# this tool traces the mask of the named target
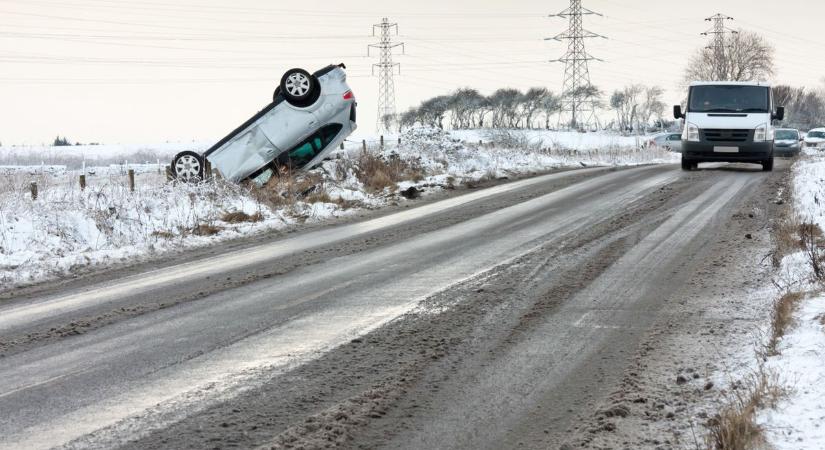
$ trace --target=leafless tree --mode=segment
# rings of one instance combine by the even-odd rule
[[[685,81],[751,81],[767,79],[775,74],[774,47],[762,36],[752,32],[740,31],[725,39],[725,45],[721,51],[711,48],[703,48],[699,50],[690,58],[685,74]]]
[[[803,87],[793,87],[784,85],[774,86],[774,101],[777,106],[784,106],[786,109],[786,115],[783,123],[787,126],[805,130],[821,126],[825,123],[825,93],[822,89],[816,90],[810,90]]]
[[[558,113],[562,109],[561,99],[560,97],[548,91],[541,104],[541,110],[544,115],[545,119],[545,129],[550,129],[550,125],[551,117]]]

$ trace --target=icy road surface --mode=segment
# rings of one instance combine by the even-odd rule
[[[688,173],[668,166],[619,170],[591,169],[559,173],[502,185],[358,223],[317,230],[249,248],[76,288],[69,284],[51,292],[0,302],[0,448],[92,447],[201,448],[222,443],[247,447],[288,441],[313,447],[319,439],[353,445],[422,448],[498,448],[512,442],[512,433],[559,439],[569,418],[588,406],[579,400],[600,370],[593,358],[607,347],[631,353],[674,289],[688,282],[737,205],[754,195],[771,175],[744,165]],[[379,419],[411,401],[404,396],[435,371],[444,377],[428,391],[438,408],[410,409],[390,426]],[[388,337],[408,321],[423,317],[451,320],[451,329],[468,331],[457,336],[447,331],[424,338],[403,333]],[[482,342],[488,356],[483,364],[436,367],[440,358]],[[495,312],[459,314],[462,305],[481,306],[472,296],[483,296],[495,290]],[[367,392],[379,392],[380,413],[351,406]],[[306,417],[320,414],[318,421],[333,420],[328,436],[304,425]],[[530,427],[538,415],[552,419],[541,433]],[[366,358],[350,354],[352,345],[375,348]],[[324,376],[304,377],[300,371],[317,368]],[[344,408],[346,420],[322,414]],[[622,367],[622,357],[604,363]]]

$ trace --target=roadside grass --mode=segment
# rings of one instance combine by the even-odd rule
[[[727,391],[723,394],[725,402],[719,413],[707,421],[708,433],[706,437],[706,445],[709,450],[751,450],[766,447],[767,443],[763,429],[756,421],[758,412],[764,408],[775,407],[781,399],[785,398],[789,393],[782,383],[779,374],[760,365],[755,371],[736,383]]]
[[[779,354],[778,345],[782,337],[784,337],[789,329],[794,324],[794,314],[797,310],[801,301],[805,298],[805,294],[801,292],[787,292],[774,302],[771,312],[771,328],[770,337],[766,345],[765,356],[775,356]]]

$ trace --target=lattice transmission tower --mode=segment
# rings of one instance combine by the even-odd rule
[[[561,62],[565,64],[565,69],[562,93],[562,106],[558,124],[561,126],[565,117],[570,119],[566,124],[573,128],[586,128],[594,125],[598,126],[598,119],[595,113],[598,106],[598,100],[596,92],[591,83],[588,61],[603,61],[592,56],[585,50],[585,39],[592,38],[601,38],[606,39],[606,37],[583,29],[583,16],[600,14],[582,7],[581,0],[570,0],[570,7],[557,14],[548,16],[568,19],[569,25],[567,31],[547,40],[568,41],[568,47],[567,52],[563,57],[550,62]]]
[[[725,21],[730,21],[734,20],[733,18],[722,14],[715,15],[704,20],[713,23],[713,27],[708,31],[701,33],[704,36],[711,36],[711,42],[706,48],[712,50],[714,55],[714,69],[715,81],[722,81],[727,79],[726,66],[724,63],[726,58],[726,49],[728,45],[725,38],[729,34],[733,35],[738,33],[738,31],[730,29],[725,26]]]
[[[399,46],[404,54],[404,42],[392,43],[393,30],[396,37],[398,33],[398,23],[390,23],[388,18],[383,18],[381,23],[373,25],[373,36],[379,36],[379,43],[368,45],[368,56],[370,56],[370,49],[379,49],[380,59],[377,64],[373,64],[372,71],[373,77],[377,67],[379,80],[377,130],[389,132],[392,124],[396,119],[395,92],[394,74],[397,68],[400,75],[400,63],[393,63],[393,50]]]

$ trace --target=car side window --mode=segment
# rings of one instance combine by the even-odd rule
[[[287,152],[288,158],[288,164],[293,167],[302,167],[307,164],[327,147],[336,137],[343,127],[339,124],[331,124],[321,128],[311,136],[289,151]]]

